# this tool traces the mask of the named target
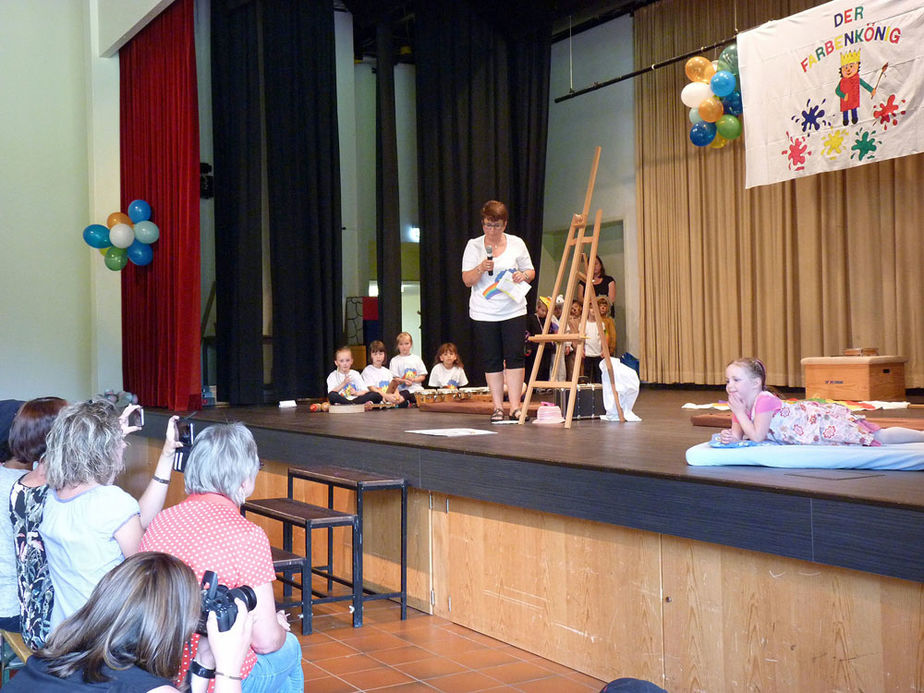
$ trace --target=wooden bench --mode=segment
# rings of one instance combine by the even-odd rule
[[[308,467],[288,467],[287,489],[288,497],[294,500],[294,483],[295,479],[327,485],[328,489],[328,507],[333,509],[334,499],[334,488],[342,488],[354,491],[356,495],[356,511],[360,544],[363,540],[363,516],[364,496],[366,492],[388,490],[399,490],[401,495],[400,548],[400,590],[390,592],[375,592],[360,585],[361,601],[366,601],[386,599],[398,599],[400,603],[401,619],[406,619],[407,611],[407,508],[408,484],[404,478],[336,466],[323,465]],[[328,531],[328,562],[330,562],[333,549],[333,534]],[[360,569],[354,574],[363,575],[363,556],[361,550],[358,557]],[[332,588],[329,582],[328,589]]]
[[[32,651],[24,642],[20,633],[10,631],[2,630],[2,652],[0,652],[0,686],[9,682],[10,676],[10,672],[23,668],[28,658],[32,655]]]
[[[313,626],[313,605],[341,601],[352,601],[353,627],[362,626],[362,609],[361,590],[362,580],[361,549],[362,545],[359,539],[357,515],[338,511],[287,498],[247,500],[241,507],[241,514],[249,512],[283,522],[283,549],[273,548],[274,569],[282,575],[282,581],[287,587],[294,586],[301,591],[301,600],[297,602],[283,602],[281,606],[285,607],[300,604],[302,611],[302,634],[311,634]],[[352,570],[351,581],[334,575],[331,557],[329,552],[327,566],[312,566],[312,531],[320,529],[331,529],[339,526],[349,526],[352,533]],[[293,552],[293,530],[296,526],[305,530],[305,553],[301,556]],[[313,573],[328,579],[328,589],[326,593],[313,590],[312,581]],[[352,586],[352,593],[336,595],[332,594],[332,581]],[[294,579],[294,573],[299,573],[302,577],[297,583]]]

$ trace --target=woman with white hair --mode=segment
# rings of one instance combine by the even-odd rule
[[[270,691],[302,693],[304,685],[300,644],[290,630],[283,612],[276,612],[272,582],[276,579],[268,538],[262,529],[240,515],[240,506],[253,491],[260,464],[256,444],[250,431],[241,423],[213,424],[197,436],[185,468],[185,486],[188,497],[181,503],[162,511],[153,521],[142,539],[141,550],[166,552],[184,561],[201,581],[206,570],[215,572],[220,583],[232,588],[248,585],[255,591],[256,601],[250,651],[245,658],[241,672],[243,693]],[[184,656],[181,676],[197,657],[201,639],[195,634]]]
[[[49,572],[55,595],[51,618],[51,630],[81,607],[104,574],[137,551],[144,529],[164,505],[176,442],[174,425],[168,425],[166,439],[152,479],[139,501],[113,483],[123,468],[124,435],[139,429],[127,425],[128,416],[137,406],[132,404],[120,415],[112,403],[105,400],[90,400],[72,404],[60,411],[47,437],[45,458],[48,492],[39,531],[45,542]]]

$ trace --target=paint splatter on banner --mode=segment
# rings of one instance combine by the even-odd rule
[[[919,0],[869,0],[865,2],[836,0],[781,20],[773,21],[737,36],[742,98],[749,122],[746,137],[746,188],[918,153],[924,151],[924,3]]]

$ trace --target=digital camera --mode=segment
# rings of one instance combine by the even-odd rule
[[[195,440],[195,430],[194,423],[187,417],[179,419],[176,423],[176,440],[181,443],[181,447],[177,448],[174,453],[174,462],[173,467],[175,471],[182,473],[185,471],[186,462],[190,453]]]
[[[200,617],[195,631],[201,635],[207,635],[206,625],[209,612],[216,613],[218,627],[220,632],[229,630],[237,617],[238,611],[235,599],[242,599],[248,611],[255,608],[257,600],[255,593],[252,587],[245,585],[231,589],[224,585],[219,585],[216,573],[212,571],[206,571],[201,582],[202,594],[202,601]]]

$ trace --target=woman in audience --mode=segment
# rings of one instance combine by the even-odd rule
[[[165,693],[179,691],[173,684],[177,679],[185,643],[198,624],[201,611],[201,593],[193,573],[182,561],[162,553],[140,553],[132,556],[103,576],[84,605],[56,629],[45,647],[30,658],[25,666],[5,687],[9,692],[106,691]],[[210,611],[206,623],[209,647],[190,678],[191,691],[203,693],[214,678],[214,693],[238,693],[241,689],[240,669],[249,638],[253,619],[243,602],[236,600],[237,617],[228,631],[220,632],[215,614]]]
[[[72,404],[59,413],[47,437],[46,467],[47,483],[51,490],[47,495],[40,531],[45,542],[49,569],[55,594],[51,618],[52,629],[82,606],[101,577],[137,550],[144,529],[164,505],[174,453],[179,444],[176,440],[175,416],[168,425],[163,450],[157,462],[153,478],[138,501],[113,483],[123,468],[124,435],[139,429],[128,425],[128,416],[138,405],[128,406],[120,416],[112,403],[105,400],[91,400]]]
[[[54,593],[49,576],[43,539],[39,531],[47,491],[44,456],[46,448],[46,437],[57,415],[68,403],[59,397],[42,397],[25,402],[16,415],[10,430],[9,441],[12,458],[5,465],[28,471],[15,480],[9,493],[5,484],[0,491],[0,498],[8,498],[8,513],[0,513],[0,525],[6,528],[5,520],[9,517],[13,542],[5,542],[4,552],[8,549],[13,552],[9,563],[4,559],[0,565],[0,571],[14,570],[16,584],[15,607],[20,622],[18,627],[4,629],[21,631],[25,643],[34,650],[42,647],[48,634]]]
[[[301,647],[296,637],[291,633],[284,612],[276,612],[272,581],[276,580],[268,538],[262,529],[240,515],[240,506],[253,491],[260,465],[256,444],[251,433],[242,423],[212,425],[197,436],[185,470],[186,500],[161,512],[153,521],[142,539],[140,551],[164,551],[179,558],[191,567],[200,581],[206,570],[215,571],[220,583],[232,588],[248,585],[253,588],[256,598],[251,646],[243,663],[243,692],[268,691],[290,693],[303,693],[304,677],[301,665]],[[193,657],[202,643],[195,634],[190,642]],[[183,672],[189,660],[188,654],[184,659]]]

